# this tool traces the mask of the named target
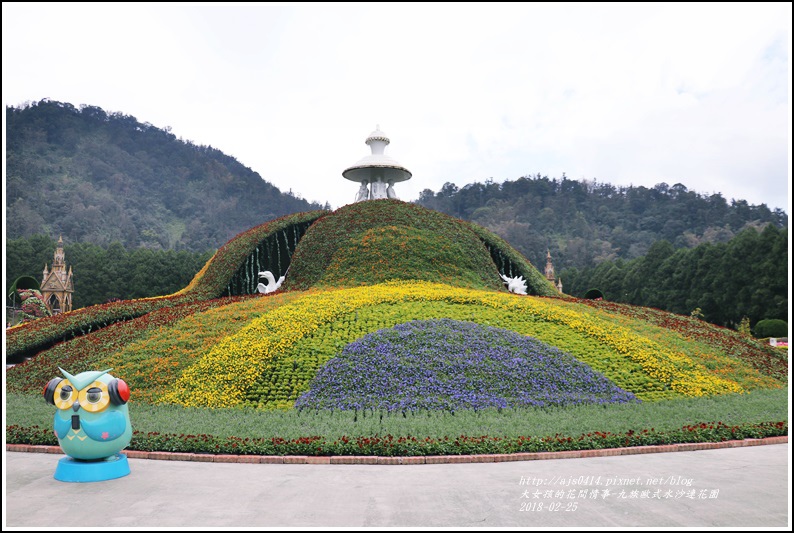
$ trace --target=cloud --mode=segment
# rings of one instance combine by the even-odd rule
[[[445,182],[501,181],[535,173],[627,185],[682,184],[699,193],[721,192],[723,196],[790,210],[786,194],[790,177],[791,115],[791,4],[457,4],[305,4],[266,5],[52,4],[3,4],[3,94],[7,106],[48,97],[78,105],[84,103],[135,116],[198,144],[209,144],[236,158],[282,190],[337,207],[353,200],[358,186],[341,178],[342,171],[370,152],[363,139],[379,124],[392,140],[386,152],[413,172],[412,180],[397,185],[398,196],[413,201],[423,189],[439,190]]]

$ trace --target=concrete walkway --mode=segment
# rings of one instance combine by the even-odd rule
[[[768,445],[681,452],[517,462],[407,465],[254,464],[177,461],[130,458],[131,475],[114,480],[92,483],[63,483],[52,478],[60,454],[7,452],[3,464],[5,482],[3,529],[100,527],[104,529],[188,527],[285,528],[335,527],[420,528],[617,528],[640,527],[667,528],[755,528],[791,530],[791,511],[789,444]]]

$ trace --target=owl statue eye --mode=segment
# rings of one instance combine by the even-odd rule
[[[98,387],[92,387],[87,391],[86,398],[89,403],[95,404],[99,402],[102,398],[102,390]]]
[[[108,389],[108,384],[97,380],[80,390],[77,398],[82,409],[88,412],[97,413],[106,409],[111,403],[112,397]]]
[[[61,388],[59,395],[59,399],[63,402],[67,402],[71,398],[73,391],[72,387],[67,385]]]

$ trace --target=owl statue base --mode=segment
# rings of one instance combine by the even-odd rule
[[[74,459],[68,456],[61,458],[58,463],[54,476],[56,480],[67,482],[91,482],[104,481],[119,478],[130,474],[129,463],[125,454],[118,453],[105,459],[91,461]]]

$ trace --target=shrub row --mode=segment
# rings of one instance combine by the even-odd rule
[[[321,436],[307,436],[294,439],[221,437],[210,435],[192,435],[134,431],[129,450],[242,455],[280,455],[342,456],[348,455],[385,456],[421,456],[475,454],[498,454],[528,452],[548,452],[703,442],[720,442],[730,440],[753,439],[787,435],[788,425],[786,421],[729,425],[718,421],[684,426],[677,430],[657,431],[652,428],[622,433],[596,432],[571,436],[558,434],[540,437],[534,436],[505,437],[482,435],[462,435],[455,437],[434,437],[381,435],[343,437],[330,441]],[[35,426],[25,427],[14,425],[6,427],[6,440],[7,444],[58,445],[57,440],[51,430]]]

